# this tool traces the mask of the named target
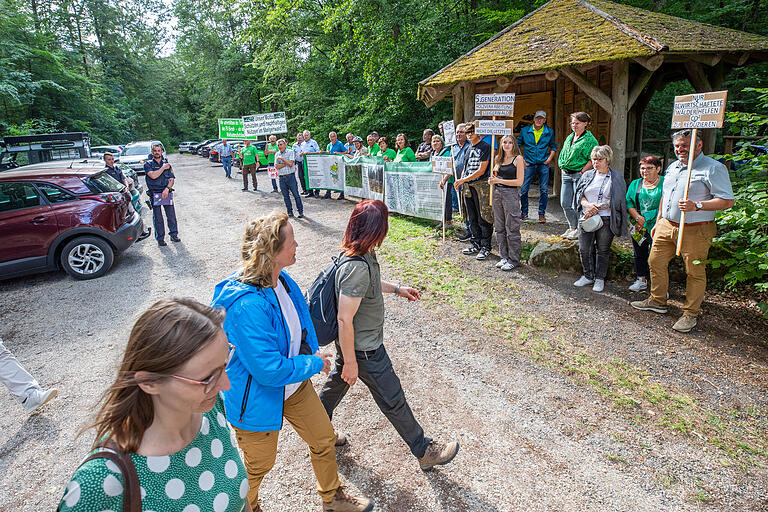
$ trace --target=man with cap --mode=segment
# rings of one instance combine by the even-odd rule
[[[522,220],[528,220],[528,192],[534,176],[538,176],[540,192],[538,210],[539,222],[546,223],[546,209],[548,197],[549,165],[555,155],[557,148],[554,138],[554,131],[546,125],[547,113],[542,110],[537,110],[534,116],[533,124],[522,128],[517,138],[518,145],[522,152],[525,163],[525,171],[523,184],[520,191],[521,209]]]

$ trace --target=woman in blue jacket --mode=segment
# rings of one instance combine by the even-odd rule
[[[224,395],[227,420],[233,425],[249,477],[248,499],[254,511],[260,511],[258,492],[261,481],[274,464],[277,451],[277,440],[285,418],[308,445],[319,492],[322,498],[324,510],[368,512],[373,506],[370,500],[350,495],[341,487],[335,453],[336,434],[309,378],[322,371],[327,374],[330,368],[330,355],[318,353],[318,343],[306,303],[298,286],[283,269],[295,263],[296,243],[292,227],[285,213],[274,213],[248,223],[241,249],[243,269],[216,285],[212,306],[227,310],[223,327],[229,341],[238,348],[226,370],[232,386]]]

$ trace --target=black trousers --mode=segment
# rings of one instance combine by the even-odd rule
[[[307,191],[305,179],[305,173],[302,159],[298,159],[297,164],[299,183],[303,194],[306,194]]]
[[[395,373],[388,355],[383,345],[374,351],[356,352],[358,368],[358,379],[368,387],[377,405],[409,447],[415,457],[423,457],[431,439],[425,437],[422,428],[415,418],[407,402],[399,379]],[[333,412],[348,391],[349,385],[341,378],[344,362],[339,344],[336,342],[337,353],[334,368],[318,396],[331,419]]]
[[[465,205],[467,219],[469,223],[472,244],[478,247],[486,249],[490,251],[491,247],[491,240],[493,232],[493,224],[489,223],[482,218],[480,201],[477,192],[474,188],[468,186],[467,189],[471,193],[471,198],[463,197]]]
[[[630,237],[632,241],[634,252],[634,267],[637,277],[644,277],[648,278],[650,275],[649,263],[648,262],[651,244],[650,237],[640,246],[634,239]]]

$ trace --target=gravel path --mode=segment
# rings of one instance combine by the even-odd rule
[[[453,312],[439,312],[422,303],[410,303],[387,296],[386,344],[411,406],[428,435],[443,440],[459,439],[462,448],[454,463],[424,474],[361,383],[353,388],[336,411],[333,423],[351,439],[338,453],[343,480],[375,499],[378,511],[465,511],[768,510],[768,474],[764,468],[727,466],[718,452],[694,440],[628,421],[593,390],[488,338]],[[264,173],[260,173],[259,192],[240,192],[240,179],[227,181],[220,167],[194,156],[171,156],[177,176],[177,208],[182,242],[160,249],[150,238],[122,255],[106,278],[78,283],[59,272],[0,282],[0,337],[44,386],[58,386],[61,395],[40,413],[29,418],[7,392],[0,392],[0,458],[0,510],[31,511],[54,509],[70,476],[92,440],[90,432],[75,440],[75,434],[91,414],[100,393],[110,383],[130,329],[138,314],[158,299],[186,295],[208,303],[214,285],[237,266],[239,241],[245,221],[283,206],[281,196],[273,193]],[[648,369],[656,379],[688,392],[712,408],[766,407],[768,364],[765,330],[717,321],[705,318],[702,330],[688,337],[659,326],[659,317],[633,314],[623,287],[609,283],[603,296],[572,288],[573,276],[558,276],[526,267],[511,275],[493,272],[487,264],[468,259],[465,266],[492,279],[511,279],[528,311],[570,329],[575,337],[592,340],[595,353],[618,357]],[[288,269],[304,290],[337,247],[353,203],[313,199],[305,202],[307,218],[293,222],[299,244],[297,264]],[[319,511],[307,449],[289,426],[282,431],[277,463],[261,488],[265,511]],[[443,251],[452,259],[462,245],[450,241]],[[318,388],[323,377],[312,379]]]

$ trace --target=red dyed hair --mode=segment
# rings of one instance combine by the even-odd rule
[[[662,163],[661,159],[657,156],[653,155],[649,155],[641,159],[639,162],[640,165],[651,165],[658,168],[662,168]]]
[[[388,208],[382,201],[366,199],[358,203],[353,210],[342,241],[341,247],[347,256],[358,255],[363,255],[380,246],[388,232]]]

